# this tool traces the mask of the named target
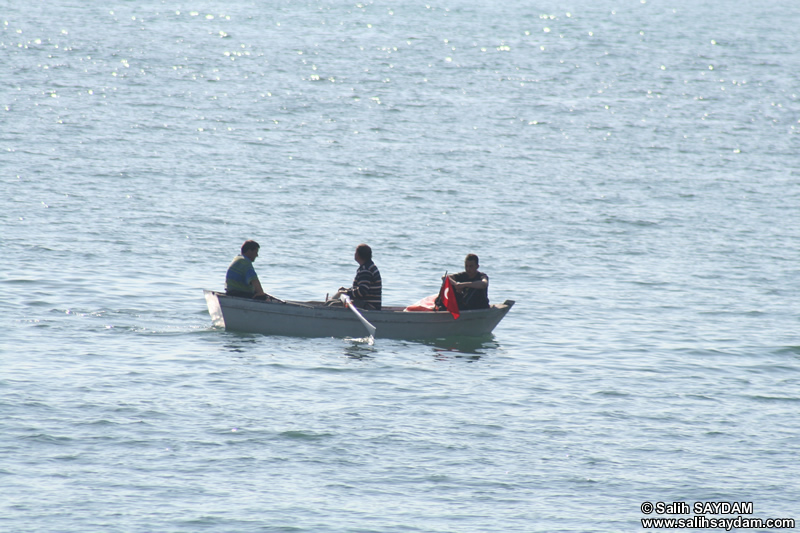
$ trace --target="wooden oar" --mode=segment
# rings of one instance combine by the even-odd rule
[[[270,300],[264,299],[266,300],[258,300],[267,302],[272,301],[277,302],[283,304],[295,306],[302,307],[310,309],[314,309],[313,306],[293,301],[291,302],[286,301],[269,294],[265,293],[263,294]]]
[[[265,294],[266,296],[272,300],[276,301],[283,304],[286,304],[287,302],[283,300],[266,293]]]
[[[289,302],[273,296],[268,294],[266,295],[273,300],[283,304],[301,307],[310,309],[314,309],[314,307],[313,306],[294,301]]]
[[[377,328],[364,318],[352,302],[350,297],[346,294],[341,294],[340,298],[344,305],[346,307],[350,308],[366,328],[370,336],[373,338]]]

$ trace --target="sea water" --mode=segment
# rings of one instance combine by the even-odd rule
[[[751,518],[800,518],[797,458],[800,451],[800,211],[800,4],[792,0],[741,2],[730,0],[505,2],[167,2],[0,1],[0,530],[12,532],[273,532],[643,531],[642,518],[685,516],[647,512],[647,502],[752,502]],[[407,305],[437,291],[443,272],[460,271],[466,253],[478,253],[492,302],[517,301],[490,337],[425,341],[284,338],[226,332],[212,326],[201,289],[222,289],[226,267],[246,238],[262,244],[255,266],[265,290],[283,299],[315,300],[353,281],[355,245],[368,242],[383,276],[385,305]]]

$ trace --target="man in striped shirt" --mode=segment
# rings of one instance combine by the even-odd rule
[[[338,292],[334,297],[336,301],[341,294],[347,294],[352,300],[356,307],[372,310],[380,310],[382,301],[382,281],[380,273],[377,267],[372,260],[372,249],[366,244],[359,244],[356,249],[354,257],[355,261],[359,264],[353,284],[351,288],[341,287]]]

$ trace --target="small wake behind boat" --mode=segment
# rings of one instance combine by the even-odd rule
[[[203,290],[213,325],[233,331],[271,335],[306,337],[344,337],[363,338],[367,332],[364,325],[351,310],[343,307],[327,307],[324,302],[264,301],[229,296],[222,292]],[[398,339],[428,339],[459,336],[477,337],[490,333],[514,305],[514,300],[507,300],[503,303],[486,309],[462,311],[457,321],[448,311],[407,312],[403,307],[383,307],[381,311],[359,310],[364,319],[376,327],[375,337]]]

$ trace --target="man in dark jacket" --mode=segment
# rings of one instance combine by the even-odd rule
[[[448,276],[453,288],[456,292],[456,298],[459,310],[482,309],[490,307],[488,296],[489,279],[487,275],[479,271],[479,260],[477,255],[473,254],[468,254],[465,259],[465,271],[452,275]]]

